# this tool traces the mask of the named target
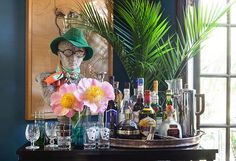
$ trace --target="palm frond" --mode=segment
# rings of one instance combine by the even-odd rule
[[[190,8],[183,11],[184,19],[184,24],[178,23],[178,32],[168,37],[170,26],[167,19],[163,18],[161,6],[161,3],[157,3],[146,0],[125,0],[116,2],[114,10],[115,23],[102,16],[93,5],[92,3],[85,3],[82,7],[82,25],[80,26],[90,31],[97,33],[108,41],[112,45],[115,52],[119,57],[131,82],[136,78],[140,77],[144,77],[145,81],[145,87],[156,79],[165,86],[164,80],[169,79],[179,78],[188,60],[198,54],[201,48],[201,44],[208,38],[213,29],[217,26],[217,22],[224,14],[228,12],[232,4],[232,3],[223,8],[216,5],[209,8],[205,8],[201,5]]]
[[[138,77],[144,77],[146,84],[154,80],[154,77],[150,77],[148,74],[156,73],[157,69],[155,63],[163,54],[167,53],[170,49],[167,48],[168,43],[163,40],[164,35],[167,33],[170,27],[166,19],[163,18],[161,8],[161,4],[159,3],[150,2],[145,0],[135,0],[133,1],[126,0],[122,1],[118,1],[115,8],[114,7],[114,12],[117,13],[116,17],[116,22],[114,23],[109,22],[109,21],[101,16],[92,3],[85,3],[85,5],[81,5],[82,11],[81,15],[83,19],[84,24],[80,26],[89,30],[93,32],[97,33],[103,37],[112,45],[115,52],[119,57],[128,75],[131,82]],[[159,46],[156,44],[159,43]]]
[[[213,6],[209,9],[201,5],[192,7],[184,11],[184,24],[182,25],[178,22],[179,32],[175,35],[174,39],[169,41],[169,46],[166,48],[174,48],[170,52],[161,57],[160,65],[161,67],[159,73],[165,73],[157,75],[161,81],[168,79],[172,79],[180,77],[185,66],[189,59],[190,59],[199,53],[202,46],[201,44],[208,38],[210,34],[217,26],[218,21],[224,14],[228,12],[232,4],[232,3],[223,8],[220,8],[219,5]]]
[[[155,73],[157,69],[155,67],[155,63],[157,59],[161,56],[160,51],[166,49],[165,46],[168,44],[165,42],[158,49],[156,44],[163,39],[164,36],[168,31],[170,27],[168,24],[167,20],[162,17],[161,7],[160,3],[155,3],[143,0],[138,0],[130,1],[126,0],[126,1],[119,2],[116,9],[118,14],[125,22],[130,30],[130,36],[132,40],[132,49],[130,52],[134,54],[136,61],[135,65],[134,65],[132,70],[135,70],[134,76],[135,78],[140,77],[144,77],[146,84],[150,84],[147,82],[154,81],[153,77],[148,77],[146,73]],[[125,39],[125,32],[121,31],[122,35],[121,39]],[[132,71],[126,71],[129,73]],[[167,52],[162,53],[168,53]]]

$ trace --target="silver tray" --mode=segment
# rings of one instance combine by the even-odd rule
[[[194,137],[180,138],[161,139],[151,140],[125,139],[114,138],[110,138],[110,144],[112,147],[131,148],[170,148],[187,147],[197,145],[199,144],[201,137],[204,133],[202,132],[197,132],[199,133],[195,136]]]

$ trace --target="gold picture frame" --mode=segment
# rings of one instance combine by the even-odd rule
[[[49,45],[53,39],[59,36],[58,27],[56,23],[56,16],[55,11],[58,10],[66,15],[71,11],[79,13],[78,4],[79,0],[35,0],[27,0],[26,15],[27,24],[26,25],[26,92],[25,99],[26,97],[25,116],[25,120],[32,120],[34,112],[45,112],[45,118],[47,119],[56,118],[48,104],[47,105],[44,101],[41,95],[41,91],[39,86],[35,80],[36,75],[42,72],[54,71],[59,61],[56,55],[52,54]],[[81,73],[86,77],[95,77],[96,72],[107,72],[107,75],[112,75],[113,71],[113,64],[112,60],[113,58],[112,47],[108,44],[106,40],[97,35],[93,34],[89,34],[85,36],[87,40],[94,50],[94,54],[93,58],[89,60],[82,63],[81,68]],[[90,2],[94,3],[99,7],[106,10],[106,0],[90,0]],[[107,8],[107,15],[111,19],[111,14]],[[59,25],[60,28],[60,22]]]

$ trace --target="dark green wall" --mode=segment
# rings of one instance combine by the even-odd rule
[[[1,111],[0,116],[0,141],[1,145],[0,156],[0,161],[16,161],[17,159],[16,151],[22,144],[26,142],[24,134],[24,130],[26,125],[26,121],[24,120],[25,94],[25,26],[25,0],[1,0],[0,9],[0,107]],[[117,61],[117,57],[115,55],[114,60],[114,74],[117,79],[123,83],[127,78],[120,63]],[[165,7],[165,11],[166,15],[171,15],[171,19],[174,19],[175,15],[175,5],[173,0],[163,0],[163,6]]]

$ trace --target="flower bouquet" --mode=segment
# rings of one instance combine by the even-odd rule
[[[72,142],[81,144],[83,140],[82,135],[83,137],[83,123],[86,113],[89,112],[93,115],[97,114],[102,113],[106,110],[109,100],[114,100],[115,97],[114,90],[111,84],[105,81],[101,82],[95,79],[89,78],[82,78],[77,85],[73,83],[69,84],[66,83],[60,86],[58,90],[52,94],[50,99],[51,103],[50,104],[54,113],[58,116],[61,116],[69,118],[72,120]]]

